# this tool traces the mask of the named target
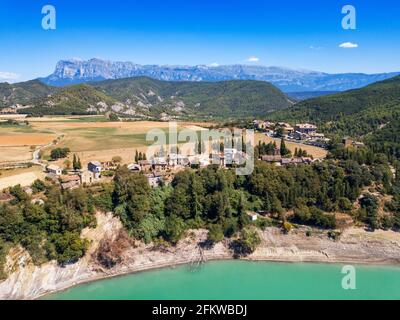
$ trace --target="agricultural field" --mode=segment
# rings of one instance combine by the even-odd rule
[[[31,158],[32,151],[38,146],[45,146],[60,137],[57,147],[71,149],[71,158],[74,153],[80,157],[83,165],[92,160],[103,161],[109,161],[114,156],[120,156],[124,163],[132,163],[136,151],[145,152],[148,146],[153,145],[153,141],[146,141],[146,134],[153,129],[159,129],[167,133],[170,125],[166,122],[143,121],[137,122],[106,122],[104,117],[94,116],[81,117],[53,117],[29,118],[29,126],[0,126],[0,162],[13,161],[23,161]],[[205,126],[211,124],[182,122],[178,126],[178,130],[186,128],[199,132]],[[43,149],[42,158],[48,159],[53,146]],[[65,159],[57,163],[62,164]]]
[[[50,144],[57,136],[54,132],[46,130],[39,130],[30,125],[22,126],[0,125],[0,165],[2,164],[27,161],[32,159],[32,152],[38,147]]]
[[[155,142],[146,140],[146,135],[150,130],[157,129],[167,133],[169,129],[169,123],[165,122],[144,121],[132,122],[107,122],[104,117],[55,117],[29,118],[29,125],[23,126],[0,125],[0,166],[5,164],[31,161],[33,150],[41,148],[42,159],[49,160],[51,150],[56,147],[52,142],[57,141],[56,146],[62,148],[68,148],[72,151],[68,159],[72,161],[73,154],[79,156],[84,167],[90,161],[109,161],[115,156],[120,156],[124,164],[133,163],[135,152],[146,152],[148,147]],[[0,188],[14,184],[28,185],[38,178],[43,177],[42,168],[34,166],[30,168],[0,171]],[[315,158],[326,157],[326,151],[319,148],[299,144],[292,142],[286,142],[287,146],[293,153],[296,147],[305,150]],[[202,123],[180,122],[178,126],[178,131],[186,128],[198,133],[211,125],[210,123]],[[256,144],[260,141],[271,142],[275,139],[257,133],[255,137]],[[66,159],[62,159],[54,163],[63,166]],[[189,150],[194,150],[194,145],[188,145]],[[278,147],[281,142],[277,138],[276,140]]]
[[[32,166],[34,167],[17,169],[7,170],[0,170],[0,191],[3,189],[19,184],[24,187],[24,186],[28,186],[32,184],[36,179],[44,179],[45,175],[43,171],[42,167],[38,166]]]
[[[124,163],[132,162],[135,151],[143,152],[154,142],[145,140],[147,133],[153,129],[159,129],[168,133],[169,123],[165,122],[146,121],[128,122],[107,122],[104,117],[98,116],[54,117],[29,118],[29,126],[0,126],[0,163],[15,161],[25,161],[31,158],[33,150],[39,146],[46,146],[59,137],[57,147],[68,148],[79,156],[82,162],[86,163],[92,160],[105,161],[110,160],[114,156],[121,156]],[[302,145],[292,142],[287,142],[287,146],[293,153],[295,148],[301,148],[305,150],[315,158],[326,156],[326,151],[312,146]],[[178,130],[186,128],[199,132],[211,123],[200,123],[182,122],[178,124]],[[259,140],[268,142],[275,140],[262,134],[256,134],[255,139],[256,145]],[[44,148],[42,155],[45,160],[49,156],[52,147]],[[278,138],[276,141],[279,147],[280,142]]]

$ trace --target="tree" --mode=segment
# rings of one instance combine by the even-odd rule
[[[138,163],[139,159],[139,154],[137,150],[135,152],[135,163]]]
[[[224,238],[224,234],[222,228],[223,227],[219,224],[212,224],[209,228],[208,236],[207,238],[210,242],[215,243],[221,242]]]
[[[21,231],[23,221],[23,217],[20,211],[7,205],[4,204],[0,206],[1,215],[0,216],[0,239],[7,241],[13,242],[17,240]]]
[[[275,131],[275,133],[276,137],[280,138],[281,137],[284,135],[284,129],[282,127],[278,127]]]
[[[280,153],[282,157],[288,156],[290,154],[290,150],[286,147],[285,141],[282,137],[281,142],[280,149]]]
[[[112,158],[112,162],[116,164],[121,163],[122,162],[122,158],[119,156],[115,156]]]
[[[56,148],[51,151],[50,156],[52,160],[56,160],[64,158],[66,158],[70,152],[70,149],[68,148]]]
[[[249,255],[255,251],[257,247],[257,246],[261,244],[261,239],[256,230],[250,229],[245,228],[241,231],[239,239],[233,242],[232,245],[233,250],[236,257],[241,257]]]
[[[379,228],[378,217],[378,210],[379,204],[378,199],[374,196],[368,193],[363,195],[363,197],[359,200],[361,208],[365,211],[366,214],[364,218],[364,222],[373,230]]]
[[[82,166],[80,158],[74,154],[73,159],[73,169],[76,171],[82,169]]]
[[[53,241],[47,245],[48,249],[48,254],[50,259],[56,259],[61,265],[65,265],[77,262],[80,258],[84,256],[89,244],[87,240],[81,239],[79,233],[67,232],[63,234],[58,234],[53,236]]]
[[[77,158],[75,153],[73,156],[73,169],[76,170],[77,170]]]
[[[78,157],[77,165],[77,169],[79,170],[82,169],[82,166],[80,158]]]
[[[137,228],[141,221],[150,210],[149,194],[151,190],[145,175],[130,172],[128,168],[125,166],[117,169],[114,179],[114,185],[113,199],[114,207],[120,207],[119,214],[122,221],[128,230],[134,230]]]
[[[292,224],[286,221],[283,224],[283,228],[284,232],[288,234],[292,230],[293,226]]]
[[[69,170],[70,168],[71,170],[71,161],[67,159],[64,161],[64,164],[65,168]]]
[[[120,120],[117,114],[113,113],[110,113],[109,118],[110,121],[112,122],[116,122],[120,121]]]
[[[37,180],[36,179],[32,185],[31,185],[33,193],[36,194],[40,192],[41,192],[45,191],[46,187],[45,183],[42,181],[38,179]]]
[[[174,215],[171,216],[166,219],[165,232],[168,241],[169,241],[174,244],[177,244],[180,239],[182,238],[185,233],[186,229],[186,226],[183,219]]]

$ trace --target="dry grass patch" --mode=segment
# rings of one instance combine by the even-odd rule
[[[32,157],[32,152],[30,147],[26,146],[19,146],[17,147],[0,147],[0,163],[16,162],[21,161],[26,161],[31,159]]]
[[[299,149],[305,150],[309,154],[315,158],[322,158],[326,157],[327,153],[327,150],[320,148],[303,144],[287,141],[285,141],[286,147],[294,154],[296,148]],[[265,134],[256,133],[255,136],[255,142],[257,145],[259,141],[267,143],[273,142],[277,142],[276,143],[279,148],[280,146],[281,139],[274,138],[264,135]]]
[[[0,147],[9,146],[33,146],[44,145],[48,144],[53,141],[56,137],[55,135],[48,135],[34,134],[30,135],[26,134],[15,134],[13,135],[4,135],[0,136]]]

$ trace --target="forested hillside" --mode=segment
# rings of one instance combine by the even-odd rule
[[[218,118],[225,119],[229,118],[260,117],[268,115],[270,112],[286,108],[292,105],[290,99],[274,86],[266,82],[256,81],[191,82],[171,82],[154,80],[149,78],[140,77],[106,81],[60,88],[49,87],[38,81],[17,84],[13,85],[5,84],[0,84],[0,94],[4,97],[0,108],[19,104],[31,107],[21,109],[20,112],[34,115],[89,114],[103,114],[107,112],[112,112],[125,117],[167,119],[203,118],[208,119]]]
[[[304,101],[297,104],[291,108],[274,113],[271,118],[293,122],[304,122],[306,121],[318,124],[321,130],[334,136],[339,137],[349,136],[364,140],[377,152],[384,152],[390,155],[400,155],[400,146],[399,142],[400,126],[400,77],[396,77],[391,79],[368,86],[364,88]]]

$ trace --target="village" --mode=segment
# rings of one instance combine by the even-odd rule
[[[307,123],[297,124],[294,127],[288,123],[284,122],[279,122],[275,123],[270,121],[258,120],[254,120],[253,123],[255,129],[262,132],[267,135],[271,137],[278,138],[284,138],[285,140],[298,142],[303,144],[315,146],[323,148],[327,147],[330,140],[322,133],[318,133],[318,128],[316,125]]]
[[[232,141],[214,141],[213,146],[206,149],[203,142],[199,145],[190,147],[191,151],[187,152],[180,150],[181,146],[173,148],[169,145],[169,150],[165,151],[161,148],[160,152],[148,157],[143,153],[134,155],[134,148],[130,157],[114,152],[108,157],[99,152],[89,158],[86,156],[79,168],[66,164],[77,153],[74,149],[70,154],[55,161],[48,156],[42,159],[39,155],[42,149],[53,151],[65,136],[63,135],[54,141],[43,142],[41,147],[36,147],[32,159],[26,163],[22,162],[19,167],[23,168],[32,164],[36,171],[42,171],[37,179],[46,179],[58,185],[64,190],[70,190],[89,185],[111,181],[118,166],[126,165],[130,171],[144,174],[152,188],[165,184],[169,184],[178,172],[191,168],[195,169],[204,168],[212,165],[223,169],[242,166],[247,161],[259,160],[278,166],[298,165],[303,164],[307,165],[324,160],[330,141],[323,133],[318,132],[318,126],[306,123],[293,125],[283,122],[273,122],[266,120],[254,120],[252,124],[256,132],[256,139],[253,146],[256,150],[254,159],[243,149]],[[23,117],[21,121],[11,116],[4,118],[6,125],[13,125],[14,130],[18,130],[22,125],[26,127],[28,123]],[[349,138],[345,138],[343,142],[346,147],[358,147],[364,145]],[[287,154],[283,154],[280,145],[285,140],[291,149]],[[261,141],[268,143],[268,152],[261,152],[263,147]],[[27,183],[22,185],[29,194],[29,187]],[[35,126],[42,123],[40,119],[33,123]],[[18,169],[19,162],[11,165]],[[219,133],[223,134],[225,129],[219,128]],[[2,183],[11,187],[12,182]],[[4,177],[3,182],[12,178]],[[121,124],[115,122],[115,126]]]
[[[160,153],[155,154],[150,160],[147,160],[145,155],[140,153],[140,156],[135,155],[135,161],[126,166],[132,172],[145,174],[149,184],[153,188],[157,187],[163,184],[169,184],[173,179],[175,174],[188,168],[198,169],[199,168],[205,168],[212,165],[222,168],[227,168],[243,164],[247,158],[247,154],[234,148],[227,148],[222,152],[218,153],[191,155],[187,156],[174,152],[170,153],[166,156]],[[113,160],[104,162],[96,161],[90,161],[85,168],[79,169],[67,169],[55,164],[46,165],[47,178],[60,186],[64,190],[71,190],[79,187],[82,185],[90,185],[95,183],[106,182],[111,180],[116,170],[121,164],[119,158],[114,156]]]

